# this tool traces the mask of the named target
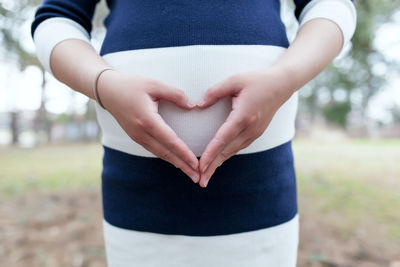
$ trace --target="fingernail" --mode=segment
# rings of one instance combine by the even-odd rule
[[[197,105],[201,106],[204,105],[205,101],[204,99],[201,99],[198,103]]]
[[[208,185],[209,179],[210,178],[206,179],[204,183],[204,187],[206,187]]]
[[[193,107],[197,105],[196,104],[190,100],[188,100],[187,104],[189,107]]]

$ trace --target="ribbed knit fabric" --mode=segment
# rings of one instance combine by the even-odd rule
[[[104,149],[102,177],[102,197],[104,216],[104,234],[108,265],[112,267],[145,266],[250,266],[295,267],[298,241],[298,218],[295,169],[291,141],[295,134],[295,120],[298,102],[297,91],[277,111],[265,132],[248,146],[226,161],[217,169],[206,188],[193,183],[184,173],[129,138],[112,115],[96,103],[96,113],[102,132],[102,144]],[[281,17],[279,0],[216,1],[162,0],[139,1],[131,0],[108,0],[109,13],[104,22],[107,32],[100,51],[100,56],[117,71],[152,77],[182,89],[192,101],[198,101],[210,86],[238,72],[267,68],[275,63],[286,50],[289,44]],[[57,43],[72,38],[90,42],[91,21],[98,0],[45,0],[37,10],[31,29],[38,58],[48,72],[52,73],[50,66],[50,53]],[[207,145],[231,111],[231,97],[226,97],[205,110],[184,110],[165,100],[160,100],[159,113],[166,122],[199,158]],[[336,23],[344,36],[344,47],[348,45],[355,30],[356,12],[352,0],[295,0],[294,14],[300,26],[315,18],[326,18]]]

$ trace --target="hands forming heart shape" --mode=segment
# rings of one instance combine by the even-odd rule
[[[99,94],[104,94],[103,105],[115,118],[128,135],[135,141],[156,155],[179,168],[201,186],[206,187],[216,168],[239,151],[247,147],[264,132],[278,109],[292,94],[294,90],[287,73],[282,69],[271,67],[266,69],[237,73],[215,84],[206,90],[202,100],[198,104],[191,103],[183,90],[143,76],[122,74],[114,71],[107,71],[99,78],[98,85]],[[158,104],[160,99],[166,99],[186,109],[200,108],[204,109],[214,104],[220,99],[232,95],[232,110],[225,121],[217,131],[213,138],[206,147],[199,160],[188,147],[165,122],[158,112]],[[114,90],[118,83],[118,93]]]

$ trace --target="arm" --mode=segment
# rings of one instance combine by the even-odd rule
[[[274,65],[266,69],[235,74],[209,88],[203,98],[202,102],[198,103],[199,108],[207,108],[223,97],[232,96],[232,111],[224,123],[207,146],[200,159],[200,167],[201,175],[199,184],[205,187],[217,167],[240,150],[247,147],[265,131],[277,110],[293,93],[315,77],[319,73],[336,57],[353,35],[355,27],[355,21],[352,12],[344,13],[344,17],[348,16],[354,22],[348,25],[343,25],[339,19],[334,20],[331,16],[332,10],[327,15],[323,12],[313,13],[307,17],[307,21],[301,21],[299,30],[294,41]],[[325,2],[337,2],[334,0],[326,0]],[[310,8],[309,12],[314,11]],[[349,0],[346,0],[353,5]]]
[[[158,112],[158,103],[161,98],[166,99],[185,109],[193,108],[183,90],[148,77],[120,73],[114,70],[110,70],[102,73],[98,80],[98,91],[103,104],[108,111],[113,115],[127,134],[135,141],[157,156],[169,162],[184,172],[196,183],[199,177],[197,170],[198,164],[197,158],[187,146],[165,122]],[[96,1],[79,0],[61,1],[45,1],[43,6],[38,9],[32,27],[32,33],[36,48],[38,57],[45,69],[52,74],[55,78],[69,86],[74,90],[94,99],[93,88],[93,82],[97,73],[105,67],[109,67],[107,63],[95,50],[91,45],[89,32],[90,28],[89,24]]]
[[[103,58],[99,56],[92,46],[86,42],[74,39],[66,39],[55,46],[52,51],[50,58],[50,67],[55,78],[68,86],[72,89],[87,96],[95,101],[93,90],[93,80],[98,72],[105,68],[110,66],[105,62]],[[98,86],[98,91],[100,87],[100,79],[99,77]]]
[[[323,18],[318,18],[308,22],[303,26],[300,29],[295,39],[286,51],[272,67],[276,69],[276,71],[285,75],[286,80],[290,83],[287,89],[289,89],[288,93],[290,95],[310,81],[327,67],[339,53],[343,47],[343,36],[338,26],[331,21]]]
[[[315,0],[309,1],[299,0],[295,0],[296,7],[295,12],[295,16],[299,23],[299,28],[295,39],[286,51],[278,61],[275,67],[282,68],[283,72],[287,73],[293,83],[291,87],[295,90],[299,89],[325,69],[338,54],[343,52],[349,46],[356,27],[356,22],[357,16],[353,0]],[[318,22],[306,25],[314,19],[318,19]]]

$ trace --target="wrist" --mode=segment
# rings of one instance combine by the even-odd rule
[[[292,95],[296,91],[295,84],[293,80],[293,76],[291,76],[291,72],[282,66],[272,66],[267,69],[268,74],[265,76],[267,77],[266,84],[271,83],[271,79],[273,80],[275,85],[271,87],[274,88],[275,98],[277,102],[280,105],[287,101]]]
[[[110,79],[113,75],[117,74],[117,72],[111,68],[106,68],[102,70],[96,75],[97,79],[94,82],[94,92],[95,98],[94,98],[103,109],[107,109],[106,106],[105,102],[107,102],[108,96],[107,98],[108,92],[107,91],[109,87],[108,84]]]
[[[280,81],[284,83],[284,87],[289,92],[287,93],[293,94],[299,88],[298,83],[299,85],[298,78],[299,72],[292,66],[291,65],[281,64],[272,65],[271,70],[279,77]]]

